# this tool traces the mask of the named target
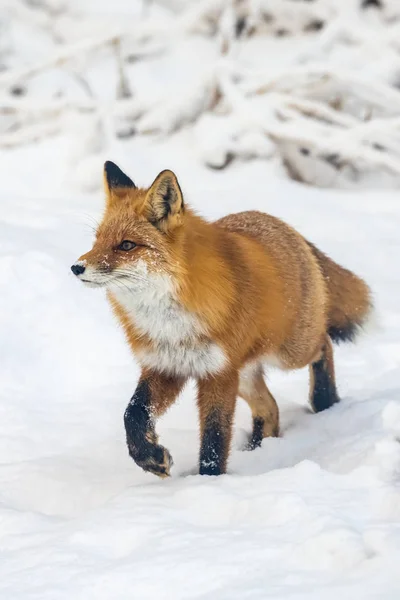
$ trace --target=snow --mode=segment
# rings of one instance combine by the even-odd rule
[[[399,304],[400,206],[397,192],[388,190],[384,175],[365,173],[363,192],[313,188],[290,181],[270,142],[256,127],[260,113],[219,117],[207,112],[195,125],[161,137],[137,136],[116,140],[105,105],[87,115],[62,110],[57,136],[42,136],[34,143],[0,148],[0,500],[0,598],[6,600],[72,600],[289,600],[398,600],[400,594],[400,308]],[[217,478],[197,476],[199,439],[194,386],[190,384],[157,427],[161,441],[175,459],[171,478],[163,481],[139,469],[129,457],[124,438],[123,414],[140,374],[101,290],[87,289],[76,281],[69,268],[90,246],[103,209],[102,164],[107,159],[115,161],[139,185],[149,185],[162,168],[175,170],[188,203],[210,220],[241,209],[262,209],[285,220],[339,262],[365,278],[372,287],[378,324],[361,336],[357,344],[335,348],[335,363],[341,403],[316,416],[309,411],[307,370],[284,374],[272,368],[268,374],[269,385],[281,409],[282,437],[264,440],[262,447],[252,452],[243,451],[251,425],[248,407],[239,399],[228,474]],[[179,82],[179,93],[148,117],[150,126],[170,131],[161,114],[177,117],[176,108],[189,91],[194,108],[204,106],[194,82],[225,76],[225,70],[214,70],[214,56],[207,41],[180,39],[171,54],[135,64],[134,90],[144,84],[140,102],[149,107],[154,89],[170,91]],[[69,4],[78,14],[81,5],[98,20],[79,19],[60,16],[59,30],[70,32],[67,39],[81,41],[85,32],[104,36],[104,18],[112,27],[121,25],[121,15],[141,15],[137,3],[125,0],[113,3],[75,0]],[[30,52],[48,61],[49,34],[47,30],[21,45],[20,55],[10,57],[17,68],[27,68]],[[106,50],[89,72],[90,83],[97,91],[115,68]],[[31,86],[44,95],[71,84],[70,76],[55,70]],[[232,162],[226,170],[208,170],[203,163],[219,167],[230,150],[246,160]],[[18,42],[35,24],[26,16],[23,29],[16,21],[14,33]],[[278,39],[289,65],[294,46]],[[363,57],[350,48],[349,55],[358,68]],[[308,163],[314,170],[314,181],[321,177],[320,163]],[[139,110],[136,96],[123,110]],[[335,54],[336,67],[345,55],[344,47]],[[67,2],[52,0],[54,12]],[[204,161],[199,161],[199,147],[204,150]],[[336,186],[336,171],[328,182]],[[163,82],[158,76],[167,64]],[[318,10],[329,10],[328,0]]]
[[[170,480],[161,481],[143,472],[129,459],[124,440],[123,415],[139,373],[101,291],[86,289],[75,281],[68,268],[91,244],[92,226],[102,214],[102,194],[79,195],[65,188],[52,194],[63,174],[63,138],[1,154],[7,176],[2,181],[1,204],[0,317],[2,336],[0,368],[1,543],[0,598],[156,599],[315,598],[398,598],[400,584],[397,574],[400,546],[399,348],[400,344],[399,279],[395,265],[400,248],[400,208],[395,194],[388,192],[355,193],[314,190],[268,173],[262,161],[237,165],[228,172],[211,172],[199,166],[184,135],[146,146],[139,138],[123,146],[123,165],[138,184],[150,183],[161,166],[176,169],[188,201],[201,213],[211,218],[243,208],[258,208],[284,218],[336,259],[366,278],[372,284],[381,328],[363,336],[357,345],[339,347],[335,353],[341,404],[315,416],[307,408],[307,372],[269,372],[270,385],[282,410],[282,438],[265,440],[261,450],[242,452],[250,425],[249,409],[239,400],[229,474],[216,479],[196,475],[198,434],[193,385],[186,389],[179,401],[159,423],[161,441],[171,452],[175,462]],[[56,155],[54,172],[46,167]]]

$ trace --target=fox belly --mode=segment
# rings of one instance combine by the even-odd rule
[[[226,363],[226,357],[222,348],[215,343],[208,341],[198,341],[190,344],[184,343],[178,344],[164,341],[155,345],[151,348],[142,348],[136,351],[136,355],[141,365],[150,369],[171,375],[186,377],[203,378],[209,375],[214,375],[223,370]]]

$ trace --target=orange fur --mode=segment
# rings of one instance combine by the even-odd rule
[[[241,388],[252,410],[254,423],[262,433],[253,444],[258,446],[265,435],[278,435],[279,417],[275,401],[263,382],[261,362],[271,362],[285,369],[295,369],[310,365],[318,365],[311,372],[312,387],[326,380],[332,388],[331,398],[335,398],[332,350],[328,334],[334,339],[351,337],[355,327],[362,325],[370,308],[369,289],[363,281],[328,258],[293,229],[275,217],[255,211],[229,215],[211,224],[186,207],[177,179],[171,171],[162,171],[149,189],[138,189],[113,163],[106,163],[106,210],[92,249],[80,258],[92,285],[106,285],[109,300],[117,317],[124,328],[129,345],[142,364],[148,380],[170,377],[178,380],[177,390],[191,375],[199,380],[199,402],[202,442],[200,472],[213,473],[224,472],[228,453],[235,398]],[[212,454],[209,431],[220,432],[225,441],[215,466],[201,467],[210,461],[202,455]],[[122,240],[135,241],[136,247],[128,253],[120,250]],[[157,301],[165,321],[165,328],[158,324]],[[240,377],[248,371],[252,380],[246,384]],[[158,412],[149,399],[149,411]]]

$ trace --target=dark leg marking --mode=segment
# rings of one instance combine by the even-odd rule
[[[329,408],[340,400],[336,388],[334,378],[329,370],[325,355],[321,359],[311,365],[313,386],[312,388],[311,401],[312,406],[315,412],[320,412]]]
[[[229,453],[238,387],[238,371],[229,371],[217,376],[198,381],[198,404],[200,421],[201,443],[199,461],[199,472],[203,475],[217,475],[225,473]]]
[[[151,416],[151,396],[149,382],[145,379],[140,381],[136,390],[124,414],[124,420],[128,450],[131,457],[143,470],[152,472],[162,477],[168,475],[172,460],[167,450],[157,443],[157,438],[154,427],[154,422]]]
[[[219,475],[224,472],[224,468],[227,454],[226,441],[226,437],[222,430],[219,414],[215,411],[208,415],[205,423],[200,452],[200,475]]]
[[[151,422],[149,410],[150,402],[150,392],[149,385],[147,380],[142,380],[139,383],[124,414],[124,421],[128,444],[128,448],[130,449],[129,440],[144,438],[145,434],[151,426]]]
[[[241,381],[242,386],[239,386],[239,394],[248,404],[252,412],[252,432],[250,433],[248,441],[244,449],[247,450],[253,450],[261,446],[263,438],[268,437],[279,437],[279,410],[276,402],[264,380],[262,364],[259,364],[257,368],[247,377],[245,381]]]
[[[253,417],[253,428],[251,436],[248,445],[248,449],[251,450],[261,447],[262,441],[264,437],[264,426],[265,420],[261,417]]]

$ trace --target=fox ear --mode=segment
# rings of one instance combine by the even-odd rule
[[[104,178],[106,190],[109,194],[116,191],[120,190],[124,191],[124,189],[129,188],[136,188],[134,182],[114,163],[110,161],[106,161],[104,165]]]
[[[170,231],[180,224],[184,211],[184,202],[182,192],[175,174],[169,170],[164,170],[158,175],[147,193],[145,204],[145,214],[148,220],[159,229],[164,232]]]

